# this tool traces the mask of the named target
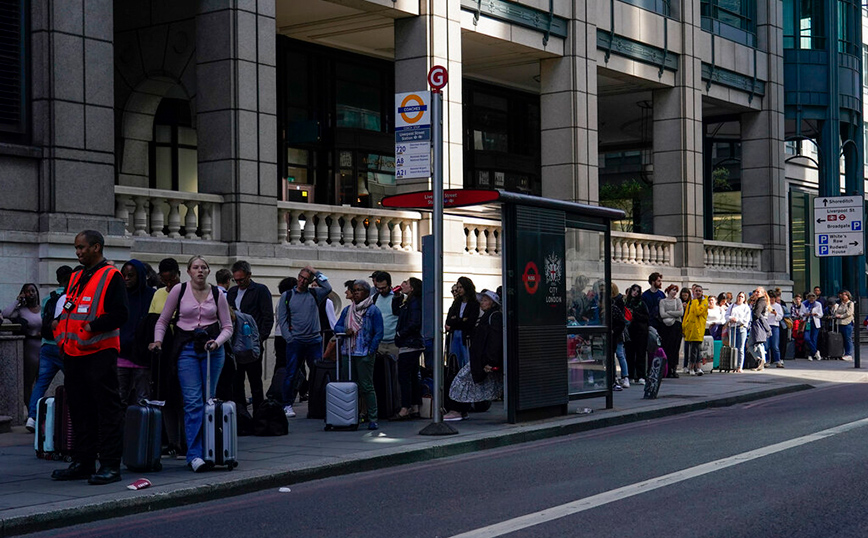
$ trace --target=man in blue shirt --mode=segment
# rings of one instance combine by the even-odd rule
[[[281,334],[286,342],[286,368],[283,389],[283,399],[286,404],[284,410],[287,417],[291,418],[297,416],[292,407],[296,396],[294,380],[299,361],[305,360],[309,366],[322,358],[322,341],[319,310],[319,306],[332,290],[327,277],[310,266],[306,266],[299,271],[296,287],[284,292],[279,299],[277,313],[278,323]],[[317,287],[309,286],[315,279],[318,283]]]

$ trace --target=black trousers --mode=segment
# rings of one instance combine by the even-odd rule
[[[119,392],[117,369],[118,350],[109,349],[82,356],[63,356],[64,362],[65,383],[75,440],[75,461],[88,464],[97,460],[98,455],[102,466],[119,468],[122,456],[123,409]]]
[[[419,357],[423,351],[411,351],[413,352],[400,353],[398,359],[398,378],[400,389],[401,408],[409,408],[413,405],[421,405],[421,400],[422,396],[419,375]]]
[[[682,340],[682,326],[681,322],[676,322],[671,327],[661,323],[659,332],[662,342],[662,347],[667,356],[668,365],[670,376],[677,372],[679,355],[679,350]]]
[[[628,370],[633,380],[644,379],[646,376],[647,352],[647,341],[648,333],[645,331],[637,333],[631,332],[630,335],[631,340],[625,343],[625,348],[626,358],[628,365]]]
[[[264,392],[262,378],[262,370],[263,360],[261,359],[245,364],[236,363],[236,372],[234,380],[233,394],[237,408],[247,409],[245,385],[245,374],[250,385],[252,400],[254,410],[257,409],[264,399]]]

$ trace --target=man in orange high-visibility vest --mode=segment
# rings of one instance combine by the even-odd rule
[[[122,432],[123,414],[117,375],[117,360],[120,347],[119,330],[128,317],[128,306],[124,280],[119,270],[110,264],[103,255],[104,238],[98,231],[86,230],[75,237],[75,252],[83,268],[73,273],[66,290],[66,297],[55,332],[65,370],[65,384],[74,436],[73,463],[66,469],[53,471],[52,479],[61,481],[87,479],[90,484],[100,485],[119,481],[122,450]],[[97,454],[100,461],[100,469],[96,471]]]

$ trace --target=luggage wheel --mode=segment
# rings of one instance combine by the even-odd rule
[[[324,431],[330,431],[332,430],[332,426],[327,424],[324,428]]]

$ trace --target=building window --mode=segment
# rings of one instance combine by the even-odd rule
[[[29,77],[27,56],[29,39],[27,10],[26,6],[30,4],[24,0],[0,0],[0,141],[15,143],[26,143],[29,124],[29,111],[28,93]]]
[[[783,0],[783,18],[784,48],[791,49],[819,50],[825,48],[824,19],[824,2],[820,0]]]
[[[182,99],[163,98],[157,110],[154,120],[154,135],[151,144],[151,188],[187,192],[198,192],[198,169],[197,136],[196,130],[192,126],[192,118],[189,103]]]
[[[838,52],[858,56],[861,45],[861,43],[857,43],[856,38],[858,31],[857,25],[861,25],[861,13],[855,3],[845,0],[838,0],[838,26],[837,30],[838,44]]]
[[[702,28],[722,37],[745,44],[752,47],[756,46],[756,0],[701,0],[701,6]]]
[[[868,123],[863,122],[863,161],[865,166],[868,166]]]
[[[634,5],[638,7],[669,17],[671,14],[671,0],[621,0],[622,2]]]
[[[535,195],[541,195],[541,179],[540,174],[541,150],[540,109],[539,96],[473,81],[464,81],[463,95],[464,109],[464,187],[469,188],[495,188]]]

